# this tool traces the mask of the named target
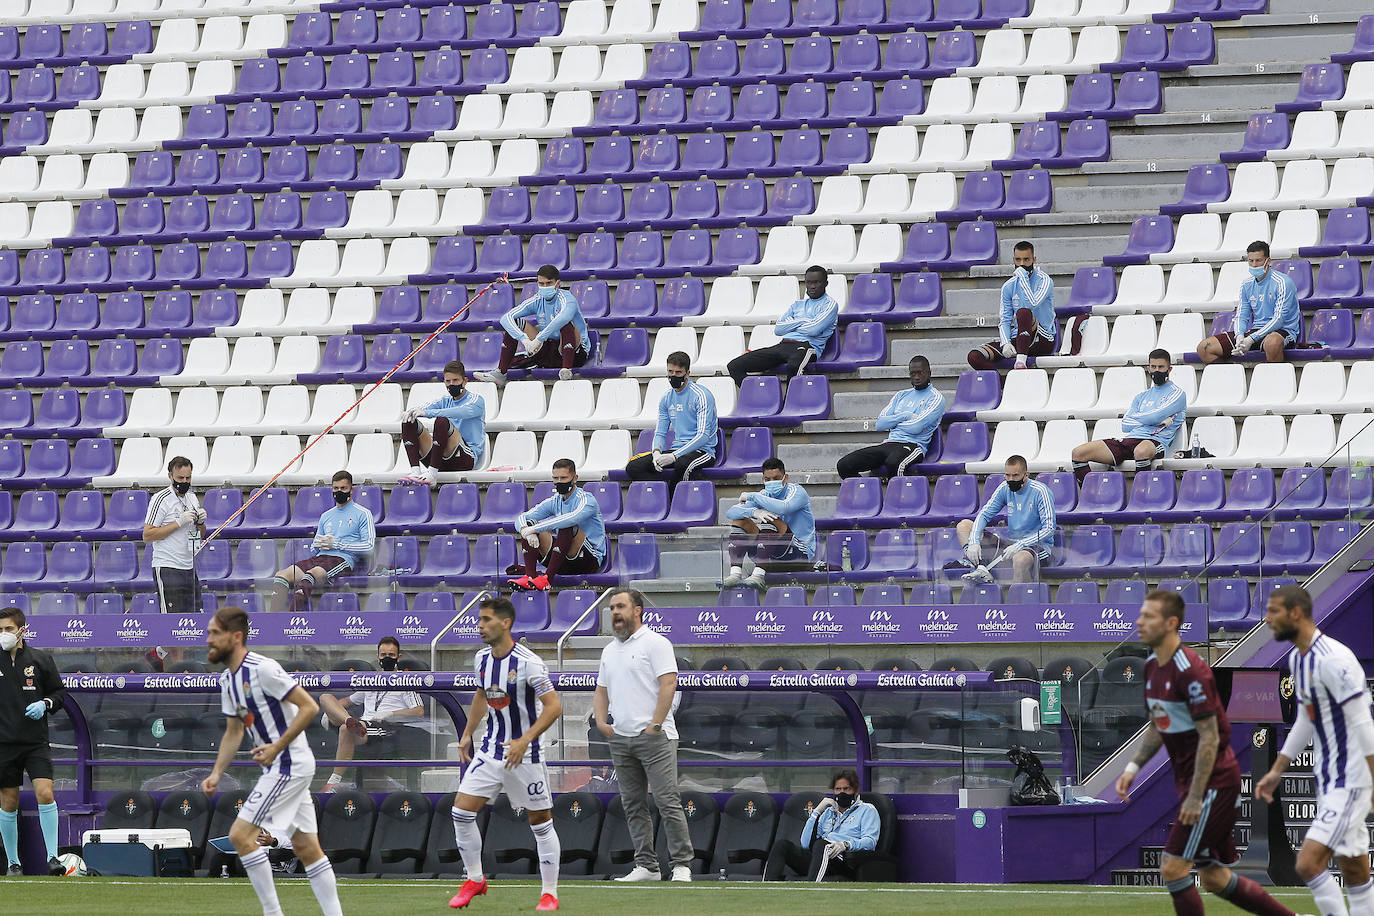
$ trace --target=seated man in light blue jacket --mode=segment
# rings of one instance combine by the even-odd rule
[[[806,297],[793,303],[775,323],[774,332],[780,341],[772,346],[746,352],[727,363],[727,370],[738,387],[747,375],[772,373],[783,366],[783,383],[802,372],[807,364],[819,358],[836,329],[839,309],[838,303],[827,293],[828,271],[819,265],[807,268],[804,278]]]
[[[497,370],[474,373],[476,380],[504,385],[509,369],[558,368],[561,381],[571,379],[573,369],[584,365],[588,358],[588,331],[579,303],[571,293],[560,288],[560,272],[555,266],[546,264],[537,270],[537,293],[514,307],[503,316],[500,323],[505,334]],[[526,354],[516,358],[517,345],[523,341]]]
[[[743,585],[762,591],[765,587],[765,571],[762,562],[793,562],[814,560],[817,547],[816,529],[810,496],[800,485],[789,482],[784,463],[775,456],[762,462],[764,491],[742,494],[739,503],[727,510],[726,515],[732,522],[729,544],[730,571],[721,584],[726,588]],[[743,563],[747,557],[756,564],[748,579],[743,578]]]
[[[1126,460],[1133,460],[1135,471],[1149,470],[1154,461],[1166,458],[1185,418],[1187,406],[1186,393],[1171,380],[1171,357],[1168,349],[1158,348],[1150,352],[1146,369],[1152,386],[1135,395],[1122,420],[1120,437],[1089,441],[1072,449],[1073,472],[1080,485],[1089,472],[1091,461],[1112,467],[1121,466]]]
[[[590,575],[600,571],[608,556],[608,546],[604,521],[599,504],[592,495],[578,486],[575,461],[563,457],[553,462],[551,474],[556,493],[516,518],[515,524],[523,545],[523,559],[506,570],[513,578],[508,582],[514,589],[548,591],[558,575]],[[537,564],[542,562],[546,568],[544,574],[537,574]]]
[[[875,424],[876,430],[889,432],[887,439],[881,443],[860,448],[842,457],[836,465],[841,479],[860,476],[866,471],[882,479],[907,475],[909,466],[925,459],[933,434],[938,430],[946,408],[945,398],[930,383],[930,364],[926,357],[918,355],[909,360],[910,388],[897,392],[878,416]]]
[[[975,518],[962,520],[957,527],[958,538],[964,549],[965,558],[945,565],[947,569],[968,569],[965,578],[987,582],[993,580],[989,568],[998,562],[1011,561],[1015,583],[1037,581],[1039,568],[1050,560],[1057,520],[1053,496],[1045,484],[1029,479],[1026,458],[1013,454],[1005,460],[1004,478]],[[998,538],[987,531],[988,547],[1001,549],[998,559],[984,566],[982,559],[985,531],[992,521],[1004,512],[1006,517],[1005,538]]]
[[[784,838],[777,841],[770,852],[764,871],[764,880],[783,880],[785,866],[798,874],[805,874],[808,880],[816,880],[829,848],[830,860],[825,873],[853,878],[858,868],[867,860],[873,858],[880,832],[880,819],[877,809],[859,797],[857,771],[841,768],[832,779],[832,796],[823,799],[813,807],[798,842]]]

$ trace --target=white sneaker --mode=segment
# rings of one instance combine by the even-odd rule
[[[494,370],[492,371],[482,371],[474,373],[474,379],[478,381],[487,382],[495,384],[498,388],[503,386],[506,382],[506,373]]]
[[[672,871],[670,880],[673,882],[688,883],[692,882],[692,876],[689,867],[685,866],[675,866]]]
[[[560,368],[558,374],[558,378],[565,381],[572,379],[572,370],[569,368]]]
[[[426,473],[428,469],[417,466],[412,466],[412,468],[405,474],[398,478],[398,484],[403,485],[432,485],[430,478]]]
[[[722,580],[722,588],[727,589],[739,586],[743,578],[743,572],[737,568],[732,568],[728,575]]]
[[[635,882],[656,881],[662,880],[658,871],[651,871],[644,867],[636,865],[628,874],[614,879],[615,881],[627,883]]]
[[[741,582],[742,585],[760,591],[764,591],[766,587],[764,574],[762,570],[757,569]]]
[[[1019,369],[1023,369],[1027,368],[1027,356],[1018,354],[1015,361],[1014,368]]]
[[[342,781],[342,776],[335,774],[331,774],[324,785],[322,791],[326,794],[330,794],[336,791],[341,787]]]

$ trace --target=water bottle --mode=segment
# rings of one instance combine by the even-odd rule
[[[226,878],[230,877],[229,870],[227,864],[223,864],[220,875],[221,878]]]
[[[852,568],[851,552],[849,547],[846,543],[842,548],[841,555],[841,567],[844,572],[850,572]]]
[[[718,880],[723,881],[727,880],[727,873],[725,868],[720,868],[718,875]]]
[[[1197,458],[1201,457],[1201,453],[1202,447],[1199,433],[1194,432],[1191,438],[1190,456],[1193,458]]]

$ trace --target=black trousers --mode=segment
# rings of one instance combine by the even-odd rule
[[[161,612],[172,614],[203,614],[202,595],[202,584],[194,569],[186,570],[170,567],[155,567],[153,571]]]
[[[837,463],[837,470],[842,479],[859,476],[866,471],[877,477],[885,478],[906,476],[908,466],[923,459],[924,453],[918,444],[891,440],[858,449],[842,457]]]
[[[799,875],[805,875],[807,880],[814,881],[822,863],[827,841],[817,836],[813,838],[809,849],[792,840],[778,840],[773,846],[766,862],[763,877],[765,881],[784,880],[785,876],[784,866]],[[832,860],[827,870],[827,875],[837,875],[852,879],[861,864],[874,856],[872,851],[847,850],[842,858]]]
[[[770,347],[749,351],[730,361],[726,369],[738,387],[747,375],[772,373],[780,366],[785,366],[784,381],[788,381],[801,372],[805,365],[817,356],[808,342],[785,339]]]
[[[679,456],[677,460],[665,470],[670,473],[670,493],[680,481],[692,479],[692,473],[711,464],[713,456],[703,450],[696,450]],[[626,466],[626,474],[632,480],[657,480],[662,478],[664,472],[654,467],[652,452],[631,459]]]

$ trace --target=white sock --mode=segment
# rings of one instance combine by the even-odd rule
[[[476,824],[477,814],[454,807],[452,813],[455,830],[455,838],[465,867],[468,880],[479,881],[483,880],[482,857],[482,837]]]
[[[561,845],[553,821],[551,820],[540,824],[531,826],[536,842],[542,886],[542,893],[557,896],[561,854]]]
[[[324,857],[315,863],[306,867],[305,871],[324,916],[344,916],[338,896],[336,876],[328,858]]]
[[[1374,879],[1362,885],[1349,887],[1347,891],[1349,899],[1349,908],[1351,916],[1374,916]]]
[[[268,855],[265,849],[257,849],[247,855],[241,857],[241,862],[244,867],[256,894],[262,905],[264,916],[281,916],[282,913],[274,883]]]
[[[729,575],[734,576],[742,576],[743,572],[742,567],[738,566],[731,566],[730,568]]]
[[[766,572],[762,566],[756,565],[755,566],[751,574],[751,578],[764,578]]]
[[[1328,872],[1322,871],[1315,877],[1306,882],[1320,911],[1323,916],[1347,916],[1347,911],[1341,887],[1334,881]]]

